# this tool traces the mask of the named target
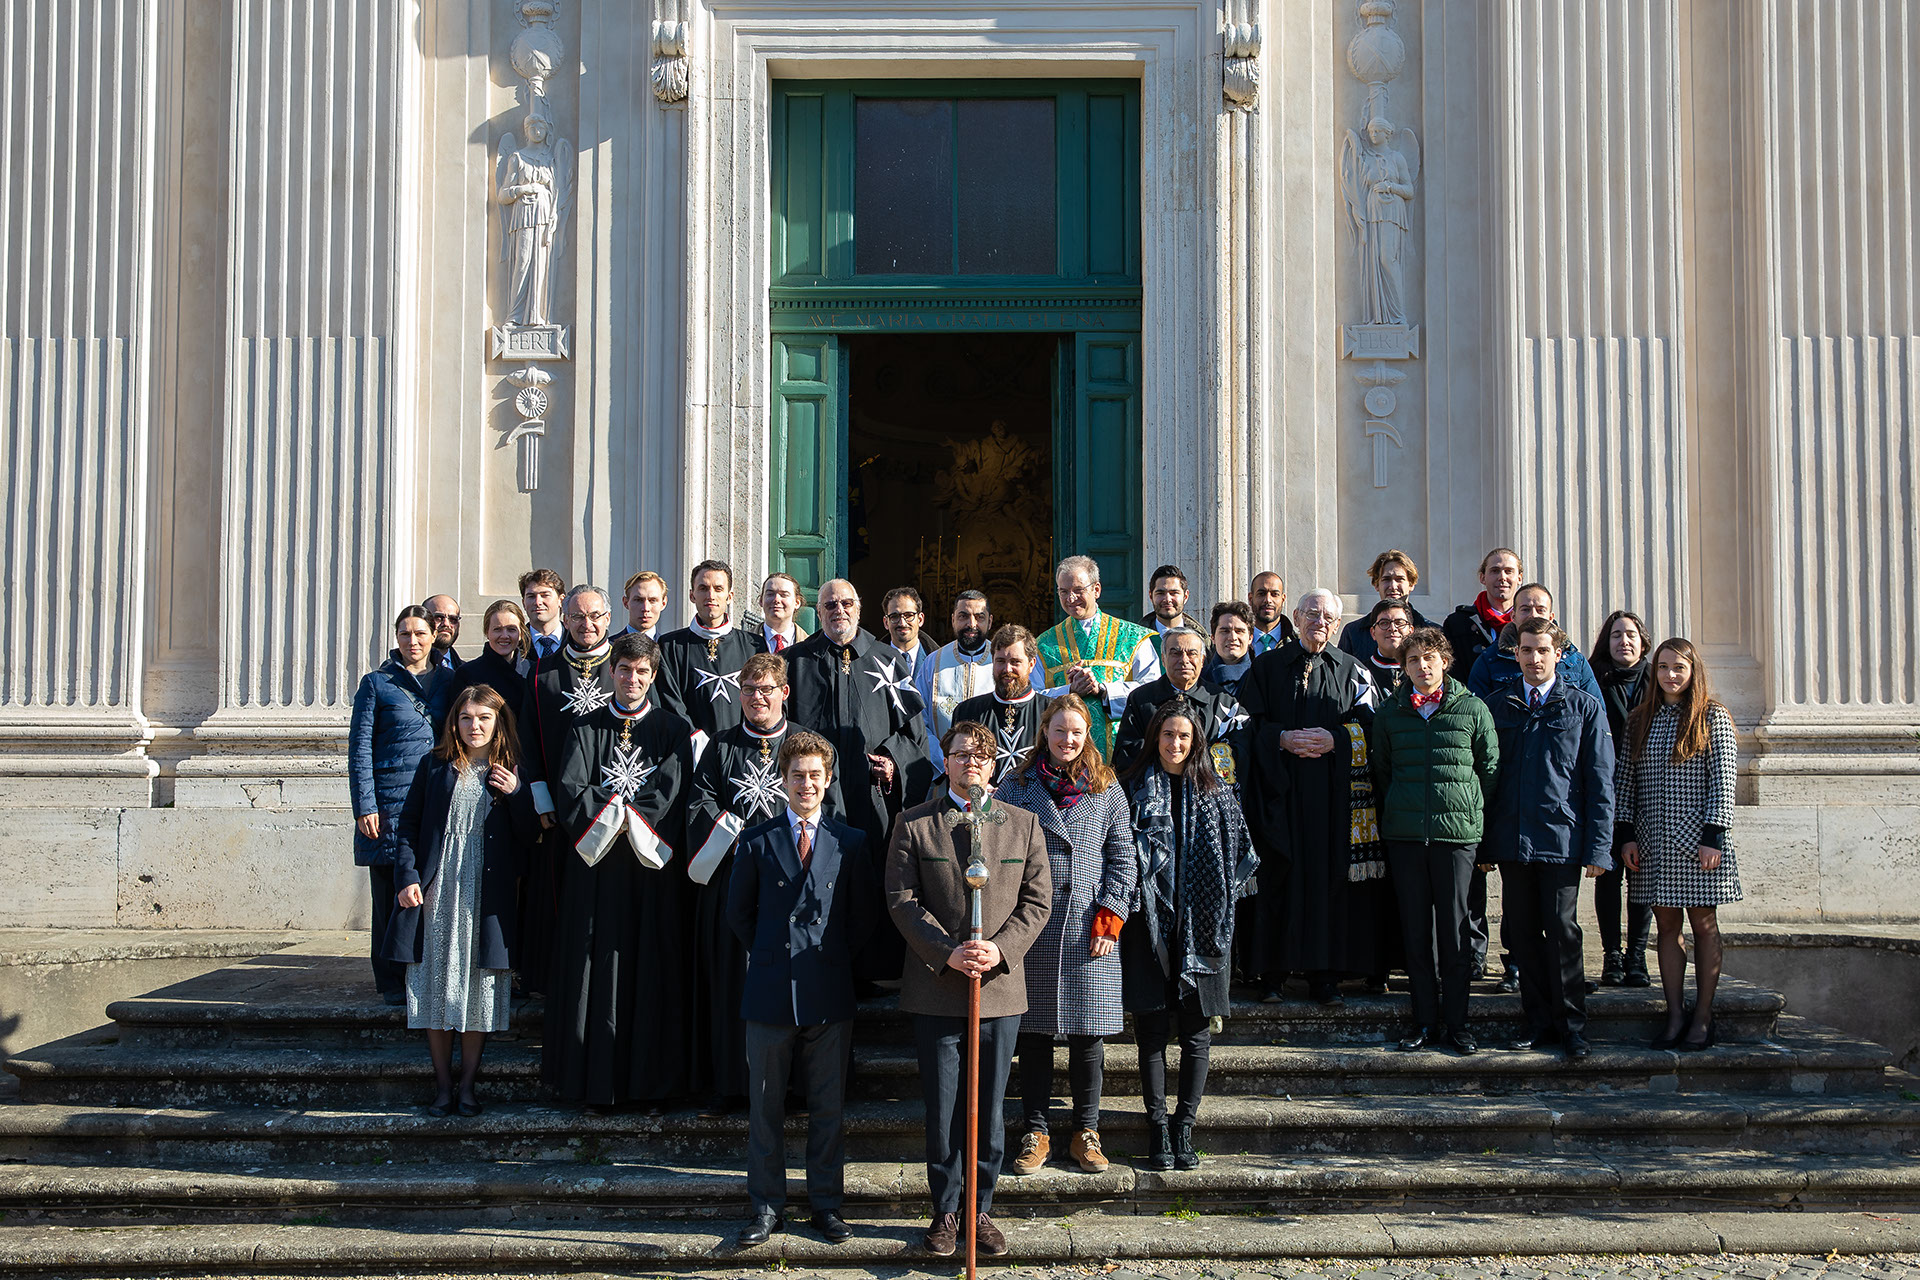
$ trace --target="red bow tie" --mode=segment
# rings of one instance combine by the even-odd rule
[[[1428,693],[1413,692],[1411,696],[1412,705],[1416,710],[1427,705],[1440,703],[1445,691],[1444,686]]]

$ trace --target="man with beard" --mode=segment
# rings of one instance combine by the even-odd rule
[[[1380,704],[1392,696],[1405,676],[1400,662],[1402,641],[1418,626],[1426,625],[1417,621],[1418,615],[1402,599],[1383,599],[1374,605],[1364,621],[1369,638],[1368,651],[1361,659],[1379,691]],[[1343,651],[1354,652],[1343,645]]]
[[[992,731],[995,744],[995,759],[990,781],[996,785],[1021,763],[1037,740],[1043,700],[1033,683],[1037,651],[1036,640],[1026,628],[1010,623],[994,633],[992,644],[992,690],[964,701],[954,709],[951,723],[977,722]]]
[[[1189,596],[1189,583],[1184,573],[1177,565],[1167,564],[1154,569],[1149,581],[1149,595],[1153,610],[1141,619],[1141,625],[1152,630],[1156,652],[1160,652],[1164,636],[1175,627],[1197,628],[1199,623],[1184,612]]]
[[[923,801],[933,777],[926,748],[923,709],[900,654],[860,629],[860,596],[848,580],[834,578],[821,586],[816,603],[823,623],[820,631],[788,652],[792,720],[824,736],[836,750],[843,805],[842,819],[865,834],[869,850],[884,851],[891,816]],[[897,980],[904,946],[895,930],[877,929],[861,958],[860,973],[872,980]]]
[[[1101,587],[1099,565],[1090,557],[1076,554],[1061,561],[1056,572],[1056,595],[1066,619],[1037,638],[1038,654],[1045,673],[1044,687],[1049,690],[1070,690],[1087,701],[1094,723],[1089,726],[1090,737],[1105,757],[1112,753],[1114,724],[1123,714],[1131,691],[1161,674],[1152,631],[1099,610]]]
[[[910,587],[898,587],[888,591],[883,600],[883,638],[893,648],[909,671],[917,670],[919,664],[936,646],[922,631],[925,621],[924,605],[918,592]]]
[[[1336,983],[1352,973],[1380,979],[1391,965],[1398,936],[1397,906],[1386,889],[1384,852],[1379,844],[1366,746],[1376,692],[1366,670],[1332,644],[1342,607],[1336,593],[1320,587],[1305,594],[1294,614],[1297,637],[1282,648],[1256,658],[1238,693],[1251,722],[1246,802],[1262,861],[1254,930],[1242,971],[1262,976],[1273,1000],[1287,972],[1305,972],[1312,997],[1327,1006],[1341,1003]]]
[[[1410,603],[1410,595],[1419,578],[1417,567],[1406,552],[1395,548],[1378,554],[1370,567],[1369,578],[1381,603],[1394,602],[1405,606],[1413,628],[1427,626],[1428,622]],[[1364,663],[1375,654],[1376,644],[1371,631],[1377,605],[1364,616],[1356,618],[1344,627],[1337,643],[1339,648]],[[1381,668],[1375,667],[1373,671],[1378,675]]]
[[[739,1014],[748,960],[729,922],[727,903],[735,843],[741,831],[779,816],[787,802],[778,766],[781,749],[793,727],[787,719],[788,663],[776,654],[754,654],[741,666],[742,723],[722,732],[704,751],[694,771],[688,815],[689,876],[697,887],[693,936],[692,1078],[719,1109],[747,1095],[746,1040]],[[836,817],[843,809],[838,784],[829,776],[824,789],[824,811]]]
[[[1197,629],[1183,626],[1168,630],[1161,638],[1165,675],[1134,690],[1115,737],[1112,765],[1117,772],[1124,772],[1148,748],[1144,737],[1158,707],[1177,696],[1195,704],[1204,711],[1212,768],[1224,783],[1237,784],[1239,777],[1238,761],[1243,752],[1241,738],[1248,718],[1234,698],[1202,678],[1207,652],[1206,640]]]
[[[743,664],[757,649],[752,635],[732,625],[733,594],[730,565],[718,560],[705,560],[691,572],[689,599],[693,607],[693,622],[661,638],[660,695],[661,703],[693,727],[696,760],[718,734],[740,723],[739,689]]]
[[[612,617],[604,590],[580,585],[566,595],[559,608],[565,623],[566,644],[549,656],[536,657],[527,678],[519,722],[525,778],[546,833],[531,852],[523,883],[519,969],[523,990],[532,993],[546,992],[556,907],[558,859],[566,844],[554,836],[557,804],[549,783],[558,778],[563,747],[574,721],[609,704],[613,693],[607,632]],[[544,582],[535,589],[551,589]]]
[[[625,636],[608,646],[613,692],[607,703],[576,718],[566,734],[554,794],[570,851],[562,855],[552,980],[543,1041],[542,1081],[564,1100],[603,1107],[639,1102],[658,1104],[688,1092],[687,1025],[689,990],[687,931],[691,886],[683,872],[686,784],[692,768],[689,726],[651,697],[659,648],[642,636]]]
[[[950,620],[956,639],[921,660],[916,671],[914,684],[925,706],[929,753],[935,772],[945,769],[938,743],[952,723],[957,706],[972,699],[986,697],[995,685],[994,656],[987,641],[994,628],[988,600],[981,591],[963,590],[955,599]],[[1032,687],[1039,688],[1037,677]]]
[[[1294,638],[1294,629],[1285,612],[1287,596],[1281,575],[1272,571],[1262,571],[1254,576],[1250,585],[1247,602],[1251,611],[1253,632],[1251,650],[1255,657],[1278,649]]]
[[[450,595],[434,594],[421,603],[435,632],[430,658],[432,665],[456,672],[464,662],[454,649],[460,632],[461,614],[457,603]]]

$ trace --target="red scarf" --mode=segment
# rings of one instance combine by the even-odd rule
[[[1475,608],[1480,617],[1497,637],[1512,620],[1512,607],[1505,611],[1498,611],[1493,608],[1486,592],[1482,590],[1475,602]]]

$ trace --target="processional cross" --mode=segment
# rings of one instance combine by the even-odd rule
[[[975,784],[968,788],[969,807],[966,811],[952,810],[943,816],[949,830],[967,826],[971,833],[971,857],[964,874],[970,893],[970,942],[983,941],[982,892],[989,879],[989,869],[984,855],[984,827],[1003,825],[1010,819],[1004,808],[993,804],[983,786]],[[969,980],[969,1021],[967,1079],[968,1120],[967,1125],[966,1199],[968,1204],[966,1278],[975,1280],[978,1214],[977,1166],[979,1070],[980,977],[974,973]]]

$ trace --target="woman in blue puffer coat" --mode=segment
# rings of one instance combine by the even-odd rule
[[[398,819],[420,761],[435,747],[437,728],[444,717],[452,673],[432,664],[433,623],[421,606],[407,606],[395,621],[395,647],[386,662],[363,678],[355,694],[349,731],[348,777],[356,828],[354,851],[356,865],[369,868],[372,909],[372,965],[376,987],[386,1004],[404,1004],[404,967],[382,958],[380,946],[396,904],[394,876]]]

